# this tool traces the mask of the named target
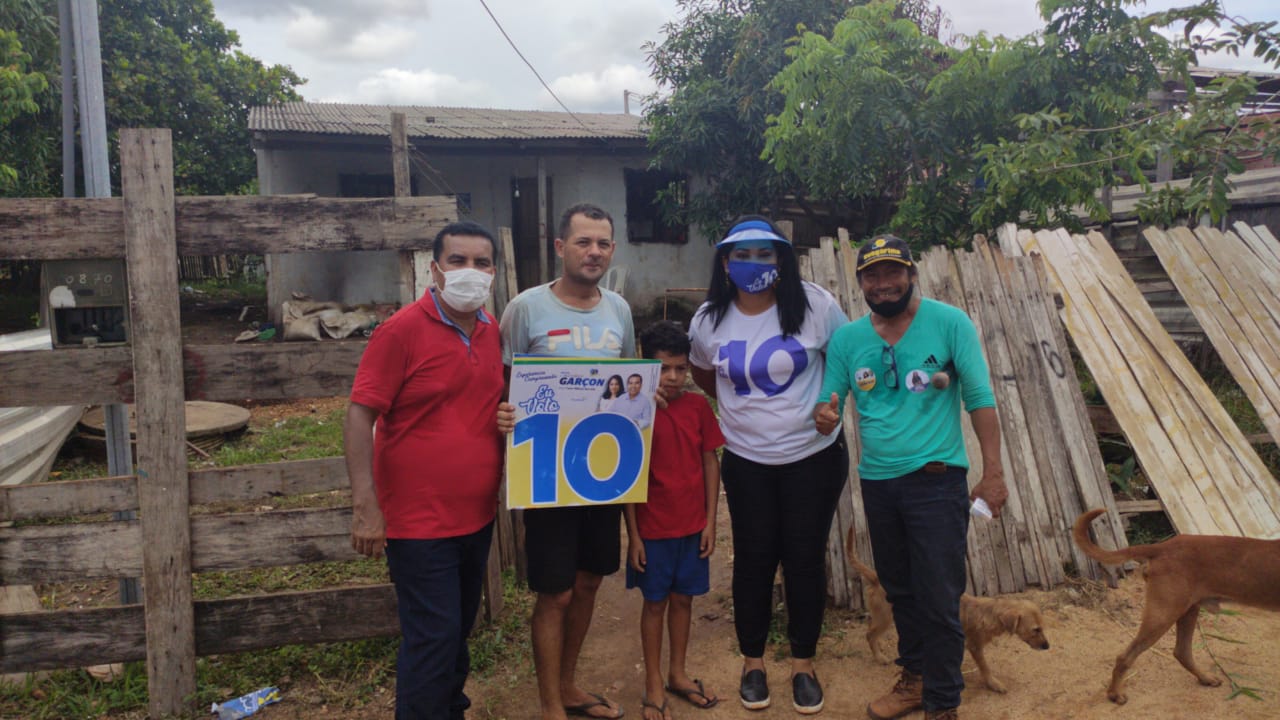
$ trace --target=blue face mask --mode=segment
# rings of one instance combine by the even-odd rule
[[[776,264],[736,260],[731,259],[728,263],[727,271],[730,278],[737,287],[747,293],[755,294],[767,291],[776,283],[778,276],[778,268]]]

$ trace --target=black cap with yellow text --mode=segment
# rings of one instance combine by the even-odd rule
[[[859,249],[856,260],[856,271],[860,272],[870,265],[882,261],[893,261],[909,267],[913,266],[913,261],[910,249],[905,241],[893,235],[887,234],[878,236],[868,241]]]

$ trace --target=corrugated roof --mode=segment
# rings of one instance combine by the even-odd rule
[[[590,138],[623,139],[645,139],[647,135],[640,117],[626,114],[545,112],[473,108],[370,105],[327,103],[293,102],[282,104],[250,108],[249,127],[251,131],[376,136],[387,136],[390,132],[390,116],[392,112],[405,112],[409,137],[448,140],[504,140]]]

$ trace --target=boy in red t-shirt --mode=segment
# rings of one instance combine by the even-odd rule
[[[658,410],[654,419],[647,504],[626,505],[625,514],[629,540],[627,576],[627,588],[640,587],[644,600],[641,621],[641,634],[646,673],[646,688],[642,698],[643,720],[669,720],[667,692],[698,707],[711,708],[720,700],[698,680],[689,678],[685,665],[692,615],[692,596],[709,592],[709,558],[715,549],[715,526],[720,474],[716,450],[725,443],[717,419],[704,395],[683,392],[689,371],[690,342],[686,334],[675,324],[663,321],[646,328],[640,335],[643,357],[662,361],[660,381],[668,406]],[[670,662],[665,684],[661,672],[664,615],[670,630]]]

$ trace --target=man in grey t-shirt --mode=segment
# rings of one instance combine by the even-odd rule
[[[620,531],[621,505],[528,509],[524,513],[528,584],[537,594],[532,620],[532,643],[543,720],[563,720],[568,713],[601,718],[622,717],[621,707],[601,695],[584,691],[575,682],[577,660],[591,621],[597,590],[604,576],[616,573],[620,566]],[[599,286],[614,251],[612,217],[603,209],[588,203],[572,206],[562,215],[554,248],[563,262],[562,275],[552,282],[523,291],[506,308],[500,322],[504,359],[509,371],[513,355],[530,354],[547,356],[620,358],[636,356],[633,322],[629,306],[621,296]],[[514,406],[504,402],[499,409],[498,426],[509,433],[514,422]]]

